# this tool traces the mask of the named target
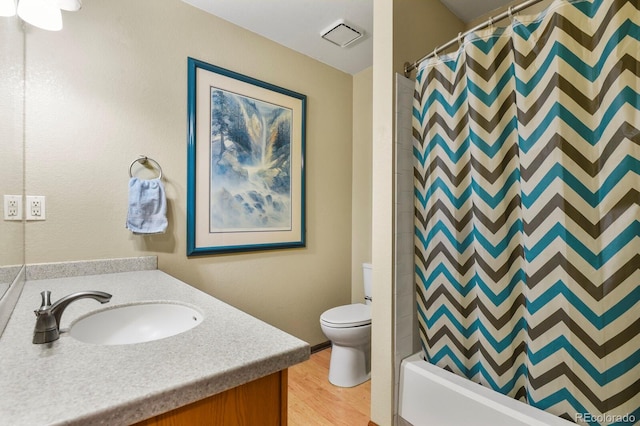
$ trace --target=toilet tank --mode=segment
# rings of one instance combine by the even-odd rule
[[[363,280],[364,284],[365,304],[371,304],[372,298],[372,264],[368,263],[363,263],[362,268],[363,266]]]

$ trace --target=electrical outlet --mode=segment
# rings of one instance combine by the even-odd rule
[[[46,217],[45,212],[45,196],[26,196],[26,220],[45,220]]]
[[[20,221],[23,219],[22,210],[22,195],[4,195],[4,220],[11,221]]]

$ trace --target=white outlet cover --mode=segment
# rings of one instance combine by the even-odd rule
[[[20,221],[23,219],[22,208],[22,195],[4,195],[4,220],[11,221]],[[15,214],[10,214],[15,210]]]
[[[45,196],[26,196],[25,215],[26,220],[35,221],[42,221],[46,219],[46,213]],[[39,204],[40,214],[34,214],[34,203]]]

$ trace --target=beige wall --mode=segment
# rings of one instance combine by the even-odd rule
[[[405,61],[412,63],[429,53],[435,48],[446,43],[453,38],[460,32],[465,31],[464,23],[453,14],[439,0],[395,0],[394,4],[393,19],[394,24],[393,63],[395,72],[403,73]]]
[[[326,341],[319,325],[319,315],[328,308],[351,302],[351,239],[352,195],[352,77],[176,0],[155,1],[91,0],[78,13],[64,13],[64,30],[57,33],[33,30],[27,35],[26,193],[47,196],[47,221],[26,224],[26,261],[32,263],[135,256],[158,254],[160,269],[314,345]],[[193,57],[307,95],[308,99],[306,161],[307,248],[186,258],[187,57]],[[128,166],[139,154],[148,155],[162,164],[168,199],[168,232],[157,236],[134,236],[126,230]]]
[[[21,195],[23,190],[23,49],[23,34],[18,17],[9,18],[3,17],[0,22],[0,67],[0,203],[4,202],[3,195]],[[24,259],[23,240],[23,223],[19,221],[3,221],[4,208],[1,208],[0,227],[0,267],[11,265],[21,265]],[[0,296],[2,296],[2,291],[0,286]]]
[[[405,61],[415,61],[440,44],[445,43],[464,29],[464,24],[437,0],[374,0],[374,54],[373,77],[373,126],[372,249],[374,287],[373,292],[374,301],[372,311],[372,404],[371,411],[372,421],[382,426],[393,425],[394,403],[394,381],[393,338],[394,334],[393,311],[393,208],[394,196],[393,189],[394,88],[394,72],[403,72]]]
[[[515,0],[502,7],[494,10],[475,19],[465,26],[467,31],[474,27],[508,10],[509,7],[514,7],[522,3],[522,0]],[[541,2],[527,8],[519,13],[518,15],[530,15],[539,13],[552,4],[554,0],[542,0]],[[503,26],[508,23],[508,18],[495,22],[496,25]]]
[[[352,194],[352,230],[351,234],[352,246],[352,303],[364,303],[362,263],[371,263],[371,234],[372,224],[371,220],[372,212],[371,200],[372,182],[372,111],[373,67],[370,67],[353,76],[353,131]]]

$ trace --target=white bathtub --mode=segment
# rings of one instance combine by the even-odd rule
[[[418,353],[402,361],[401,368],[398,415],[413,426],[449,426],[472,425],[476,426],[555,425],[576,425],[573,423],[504,395],[428,363]]]

